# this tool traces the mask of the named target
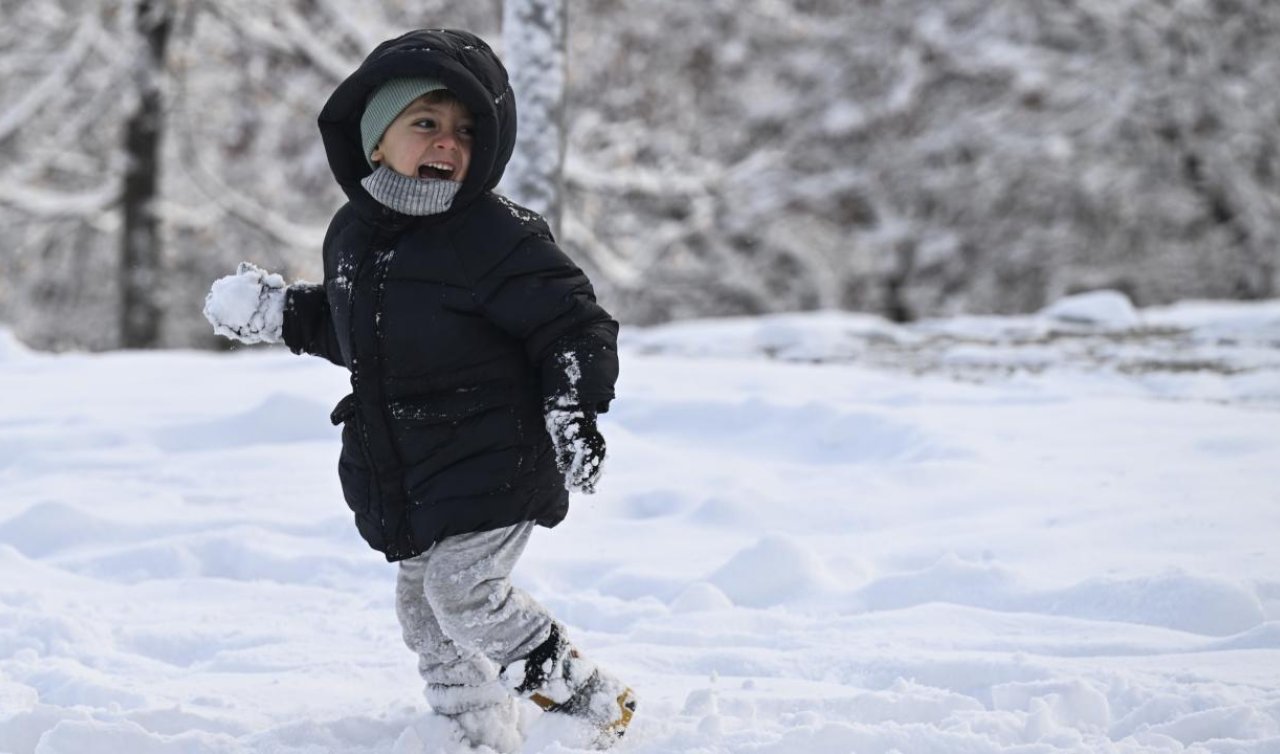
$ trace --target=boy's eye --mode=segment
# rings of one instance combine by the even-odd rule
[[[472,137],[474,134],[474,126],[470,125],[466,125],[458,127],[458,133],[464,136],[468,137]]]
[[[428,118],[423,118],[425,119],[420,119],[413,124],[417,127],[430,129],[436,127],[436,120]]]

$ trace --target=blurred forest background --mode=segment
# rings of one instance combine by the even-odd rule
[[[560,241],[591,275],[604,301],[624,322],[823,308],[876,312],[901,322],[937,314],[1029,312],[1064,294],[1102,287],[1122,289],[1142,306],[1187,298],[1267,298],[1280,290],[1280,3],[1263,0],[568,0],[565,202]],[[0,0],[0,303],[0,322],[36,347],[107,349],[123,344],[122,301],[141,294],[159,317],[155,346],[217,347],[200,312],[209,283],[247,259],[296,279],[319,280],[319,241],[342,196],[330,176],[314,119],[330,93],[376,43],[414,27],[459,26],[478,32],[502,53],[502,0]],[[127,216],[126,142],[151,133],[159,148],[157,200],[142,218]],[[163,254],[155,263],[122,257],[124,228],[160,238]]]

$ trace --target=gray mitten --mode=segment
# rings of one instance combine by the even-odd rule
[[[281,340],[286,287],[283,278],[278,274],[270,273],[248,262],[242,262],[238,265],[236,273],[216,280],[207,295],[203,312],[207,320],[213,325],[215,333],[247,344],[262,342],[276,343]]]

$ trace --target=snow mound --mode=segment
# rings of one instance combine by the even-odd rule
[[[312,441],[335,441],[338,435],[328,420],[329,406],[287,393],[274,393],[244,411],[217,420],[196,422],[163,428],[155,433],[155,441],[162,449],[170,451],[204,451],[259,444],[281,444]]]
[[[1175,571],[1148,577],[1091,579],[1062,589],[1036,590],[1024,586],[1013,572],[997,563],[971,562],[950,554],[927,569],[882,577],[864,586],[857,594],[860,604],[869,611],[893,610],[933,603],[948,603],[1006,612],[1041,613],[1090,620],[1136,623],[1211,636],[1227,636],[1256,628],[1267,619],[1257,595],[1235,582]]]
[[[1140,322],[1137,311],[1128,297],[1120,292],[1112,290],[1099,290],[1065,297],[1055,302],[1041,311],[1041,316],[1069,324],[1093,326],[1114,330],[1127,329],[1135,326]]]
[[[85,752],[129,752],[133,754],[237,754],[244,749],[233,737],[222,735],[213,735],[201,732],[189,732],[174,736],[168,736],[152,733],[136,723],[128,721],[109,722],[65,721],[60,722],[40,738],[34,754],[81,754]]]
[[[1226,580],[1177,572],[1171,572],[1149,577],[1125,579],[1093,579],[1068,589],[1044,595],[1043,599],[1055,614],[1094,619],[1133,622],[1213,636],[1227,636],[1254,628],[1265,621],[1265,613],[1256,595],[1240,585]]]
[[[1244,303],[1236,301],[1182,301],[1168,306],[1143,309],[1143,320],[1152,325],[1190,330],[1212,337],[1228,337],[1235,340],[1277,343],[1280,339],[1280,300],[1270,300]]]
[[[707,579],[736,604],[749,607],[771,607],[795,600],[818,595],[830,588],[832,580],[820,560],[799,542],[789,537],[775,535],[765,537],[738,553]]]
[[[634,432],[650,436],[666,436],[695,445],[702,451],[717,451],[775,460],[784,459],[794,463],[818,465],[889,462],[911,463],[956,458],[964,454],[884,411],[835,411],[829,406],[816,403],[789,405],[754,399],[736,403],[652,403],[646,406],[621,406],[610,414],[612,420]]]
[[[726,594],[713,584],[703,581],[699,581],[691,584],[682,591],[670,605],[672,612],[679,613],[707,612],[733,608],[733,603]]]
[[[45,502],[36,504],[0,523],[0,542],[12,543],[13,547],[28,557],[39,557],[71,548],[84,543],[130,539],[138,535],[126,527],[92,515],[76,507],[58,502]]]
[[[1238,634],[1213,643],[1210,648],[1217,650],[1252,649],[1280,649],[1280,621],[1270,621]]]
[[[644,352],[669,353],[705,357],[753,357],[761,354],[789,361],[817,361],[852,357],[864,351],[863,344],[868,339],[892,340],[898,337],[895,325],[878,316],[836,311],[779,314],[762,317],[732,317],[674,322],[647,328],[628,328],[623,330],[621,343]]]
[[[32,352],[6,327],[0,327],[0,363],[14,362],[25,359],[30,358]]]
[[[883,576],[863,586],[857,594],[866,610],[876,611],[900,609],[935,602],[944,602],[997,609],[1006,605],[1017,591],[1014,575],[997,564],[969,562],[953,554],[948,554],[932,566],[918,571]]]
[[[1096,732],[1103,732],[1111,725],[1112,715],[1106,691],[1083,679],[1073,679],[1068,681],[1058,680],[1006,683],[991,687],[992,709],[1018,711],[1032,713],[1043,711],[1048,713],[1056,724]]]

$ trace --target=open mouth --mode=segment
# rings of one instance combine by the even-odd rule
[[[418,177],[421,179],[431,179],[450,180],[456,171],[455,167],[447,163],[439,162],[432,162],[418,166]]]

